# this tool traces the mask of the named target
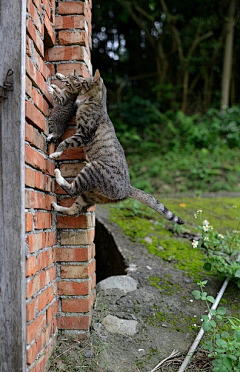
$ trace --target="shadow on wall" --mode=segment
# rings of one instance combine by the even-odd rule
[[[126,275],[126,271],[127,266],[122,255],[119,251],[113,237],[106,228],[100,221],[96,220],[95,240],[96,252],[96,267],[97,283],[106,278],[111,276],[118,275]]]

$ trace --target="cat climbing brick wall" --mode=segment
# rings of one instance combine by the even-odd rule
[[[26,214],[26,325],[27,371],[43,371],[56,340],[58,330],[80,337],[85,337],[88,331],[91,319],[91,311],[95,296],[95,254],[93,241],[94,235],[94,214],[93,209],[84,214],[77,217],[60,216],[51,210],[51,201],[57,201],[63,205],[71,204],[72,200],[59,187],[55,186],[53,174],[55,166],[54,161],[50,160],[48,154],[54,151],[54,145],[47,145],[46,138],[48,134],[47,118],[51,104],[51,99],[47,89],[50,77],[57,72],[66,74],[75,69],[83,76],[87,77],[91,72],[90,52],[91,44],[91,4],[90,0],[78,1],[31,0],[27,0],[27,9],[28,15],[26,36],[27,40],[26,61],[26,146],[25,150]],[[58,164],[64,176],[71,179],[77,174],[82,165],[78,160],[84,154],[81,148],[64,154],[59,160]],[[65,137],[73,133],[74,122],[72,121],[67,128]]]

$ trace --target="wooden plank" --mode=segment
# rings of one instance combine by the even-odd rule
[[[1,86],[9,68],[13,69],[14,91],[7,93],[8,99],[0,104],[0,372],[21,372],[26,371],[25,332],[26,328],[25,305],[25,252],[24,229],[24,138],[25,112],[24,108],[25,92],[25,43],[26,33],[25,29],[26,9],[25,0],[18,1],[0,0],[0,43],[1,47],[0,68],[0,84]]]

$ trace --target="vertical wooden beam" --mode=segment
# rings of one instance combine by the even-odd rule
[[[13,69],[14,91],[7,92],[7,98],[0,105],[0,372],[21,372],[26,371],[25,332],[26,325],[25,310],[25,251],[24,228],[24,138],[25,116],[24,104],[25,98],[25,43],[26,33],[25,29],[26,9],[25,0],[15,1],[1,0],[0,7],[0,43],[1,47],[0,70],[0,86],[4,81],[8,69]]]

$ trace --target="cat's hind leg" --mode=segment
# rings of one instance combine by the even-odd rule
[[[74,203],[73,203],[71,207],[64,207],[59,205],[54,202],[52,202],[52,205],[55,211],[60,212],[64,214],[71,215],[75,215],[79,213],[83,208],[88,206],[88,204],[83,200],[82,196],[79,196]]]

